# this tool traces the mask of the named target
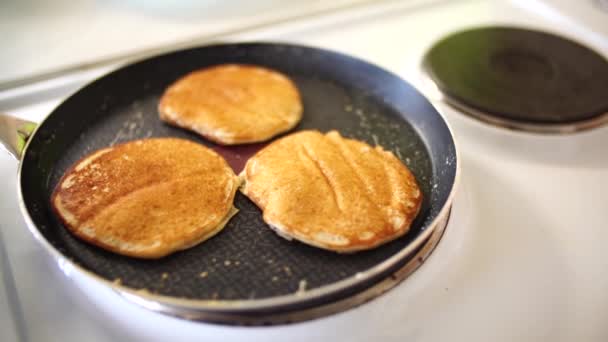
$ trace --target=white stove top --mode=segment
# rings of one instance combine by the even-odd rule
[[[9,1],[0,3],[0,34],[6,34],[5,40],[12,42],[4,47],[0,65],[0,84],[80,64],[90,63],[102,59],[110,59],[144,50],[205,38],[212,39],[230,32],[238,32],[257,27],[308,16],[356,6],[371,2],[367,0],[304,1],[284,0],[229,1],[199,0],[164,1],[160,0],[110,0],[101,2],[92,0],[56,0],[49,2],[27,0]]]
[[[437,102],[438,107],[453,127],[460,150],[462,176],[453,215],[445,236],[427,262],[409,278],[388,293],[360,307],[322,319],[285,326],[249,328],[220,326],[180,320],[149,312],[125,301],[112,292],[85,281],[74,282],[63,274],[31,237],[18,210],[16,188],[16,162],[0,153],[0,183],[5,190],[0,193],[0,225],[19,301],[17,308],[10,282],[5,281],[5,292],[0,293],[0,336],[7,341],[18,337],[12,321],[21,322],[30,340],[58,341],[177,340],[343,341],[395,340],[438,341],[608,341],[608,272],[608,249],[603,247],[608,239],[608,161],[604,147],[608,145],[608,126],[576,135],[544,136],[507,131],[479,123]],[[559,33],[585,43],[608,57],[608,13],[600,12],[592,1],[521,1],[385,1],[369,6],[231,36],[226,40],[281,40],[337,50],[363,58],[399,74],[422,89],[419,65],[423,52],[440,37],[461,28],[495,23],[521,25]],[[28,103],[11,109],[11,114],[39,121],[68,94],[59,92],[38,103],[43,97],[29,96]],[[58,83],[80,83],[105,72],[104,68],[52,82]],[[7,100],[9,93],[0,94],[0,106],[17,103]],[[0,266],[6,263],[4,254],[0,254]]]

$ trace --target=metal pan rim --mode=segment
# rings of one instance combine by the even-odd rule
[[[250,315],[239,313],[220,313],[204,311],[195,311],[167,306],[154,302],[149,302],[139,297],[124,293],[118,293],[129,301],[153,311],[182,318],[193,320],[199,320],[222,324],[237,325],[264,325],[289,324],[319,318],[350,309],[363,304],[385,293],[399,284],[418,269],[430,256],[442,239],[449,224],[451,209],[449,213],[438,225],[428,239],[418,249],[413,251],[407,262],[384,278],[364,289],[349,296],[343,298],[309,307],[282,312],[270,312],[262,314]]]

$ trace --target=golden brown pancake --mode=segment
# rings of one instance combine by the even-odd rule
[[[411,172],[391,153],[378,146],[374,148],[360,141],[343,138],[336,130],[325,134],[316,131],[302,131],[275,141],[259,152],[248,161],[241,176],[246,181],[240,190],[263,210],[263,219],[280,235],[289,239],[294,238],[310,245],[339,252],[351,252],[375,247],[405,234],[419,211],[422,199],[421,192]]]
[[[182,139],[164,138],[138,140],[96,151],[84,158],[67,171],[56,187],[51,200],[54,208],[69,230],[78,237],[93,244],[116,253],[139,258],[160,258],[173,252],[191,247],[209,238],[219,232],[236,211],[233,206],[233,200],[239,181],[222,157],[204,146]]]
[[[224,64],[195,71],[174,82],[164,93],[159,104],[160,119],[173,125],[191,130],[214,142],[229,145],[264,141],[280,133],[290,130],[300,121],[302,114],[302,104],[298,90],[291,80],[279,72],[257,66],[233,64]]]

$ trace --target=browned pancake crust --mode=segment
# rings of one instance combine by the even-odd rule
[[[225,64],[194,71],[175,82],[164,93],[159,104],[160,118],[170,124],[191,130],[215,142],[226,145],[257,142],[267,140],[280,133],[290,130],[300,121],[302,114],[302,106],[299,92],[291,80],[279,72],[257,66],[234,64]]]
[[[183,139],[160,138],[135,141],[100,150],[84,158],[67,171],[57,186],[52,197],[53,206],[70,231],[80,238],[108,250],[125,255],[142,258],[158,258],[179,250],[187,248],[212,236],[220,230],[233,213],[233,198],[238,185],[238,179],[223,158],[204,146]]]
[[[263,210],[264,220],[281,235],[288,238],[294,238],[311,245],[339,252],[351,252],[375,247],[405,234],[419,211],[422,200],[422,195],[413,175],[391,152],[385,151],[379,146],[373,148],[362,142],[341,137],[338,132],[333,131],[324,135],[316,131],[302,131],[277,140],[259,152],[248,161],[242,175],[245,181],[241,191]]]

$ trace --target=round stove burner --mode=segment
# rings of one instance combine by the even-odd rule
[[[448,103],[479,119],[506,127],[538,132],[570,132],[595,127],[608,121],[608,61],[592,50],[575,42],[552,34],[524,29],[504,27],[486,27],[455,33],[436,43],[424,58],[424,69],[443,94]]]

